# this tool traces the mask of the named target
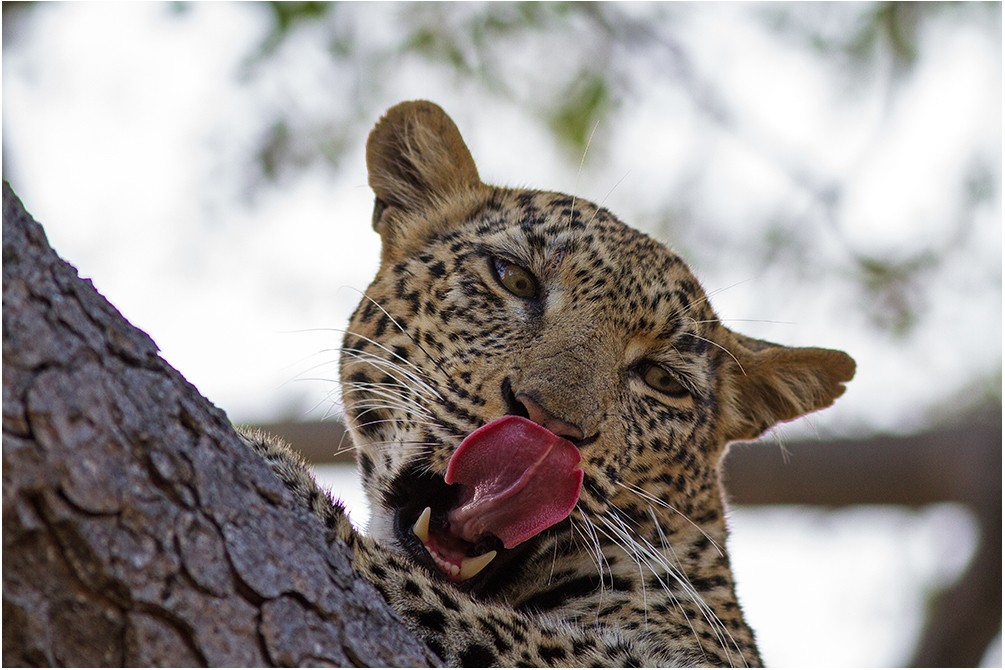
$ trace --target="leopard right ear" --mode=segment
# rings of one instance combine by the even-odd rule
[[[372,130],[367,143],[366,154],[370,185],[376,196],[373,224],[387,246],[402,232],[395,230],[394,219],[400,219],[402,214],[407,214],[412,222],[456,197],[483,189],[474,161],[455,124],[441,108],[433,103],[422,100],[403,102],[390,108]]]
[[[844,352],[829,349],[788,347],[740,335],[724,328],[723,349],[728,355],[721,366],[727,380],[721,388],[723,415],[722,428],[727,441],[756,439],[772,426],[829,406],[845,392],[845,384],[855,376],[856,362]]]

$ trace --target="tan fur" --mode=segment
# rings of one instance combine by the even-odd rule
[[[366,539],[339,522],[341,510],[317,510],[319,497],[288,462],[282,448],[256,443],[286,483],[355,548],[354,566],[373,581],[410,627],[449,663],[463,665],[759,665],[754,638],[739,609],[725,547],[727,529],[718,469],[729,440],[755,438],[773,425],[831,405],[854,374],[854,362],[843,352],[809,348],[789,348],[735,334],[720,323],[699,284],[678,256],[591,203],[557,193],[497,188],[483,184],[457,128],[438,106],[419,100],[394,106],[377,124],[366,146],[370,183],[376,195],[373,223],[383,243],[380,270],[352,319],[344,341],[341,368],[347,422],[355,444],[373,515]],[[514,549],[503,549],[483,573],[458,585],[447,580],[409,530],[425,505],[444,518],[455,493],[442,481],[448,462],[465,434],[511,412],[566,432],[581,451],[585,482],[572,515]],[[536,282],[537,292],[520,296],[509,291],[495,273],[499,262],[516,264]],[[654,364],[681,384],[660,390],[645,379]]]

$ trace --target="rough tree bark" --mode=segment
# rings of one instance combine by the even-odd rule
[[[128,324],[118,312],[49,247],[43,231],[4,182],[3,189],[3,665],[143,666],[246,665],[432,665],[439,660],[405,630],[372,586],[352,574],[348,550],[292,499],[260,458],[243,445],[224,415],[160,357],[151,338]]]

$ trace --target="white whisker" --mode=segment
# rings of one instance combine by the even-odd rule
[[[416,347],[420,349],[435,366],[444,374],[445,378],[449,379],[449,375],[443,370],[439,361],[435,358],[396,320],[376,301],[364,292],[359,291],[364,298],[368,300],[385,314],[390,321],[398,328],[400,332],[409,338]]]
[[[431,419],[436,418],[422,405],[408,397],[397,393],[396,389],[409,389],[398,385],[388,385],[376,383],[362,383],[356,382],[345,386],[349,388],[349,393],[356,394],[367,393],[367,398],[371,399],[382,398],[394,403],[393,407]],[[389,409],[393,406],[389,405]]]
[[[683,571],[674,565],[663,552],[659,551],[645,538],[632,531],[623,520],[612,515],[601,518],[608,529],[632,547],[632,553],[638,557],[646,556],[644,560],[669,595],[673,594],[653,567],[658,566],[680,586],[690,601],[696,605],[712,629],[723,650],[729,655],[731,650],[726,638],[742,656],[742,652],[725,625],[721,621],[712,609],[690,583]],[[624,514],[616,508],[612,508],[615,513]],[[696,637],[698,644],[702,647],[700,638]],[[674,554],[674,562],[679,563]],[[650,514],[654,514],[650,506]]]
[[[708,343],[722,350],[733,359],[736,363],[740,370],[741,374],[746,375],[742,365],[733,353],[721,345],[707,338],[702,337],[694,333],[685,333],[690,336]]]
[[[724,555],[723,551],[712,537],[711,537],[699,526],[686,515],[681,512],[671,505],[651,495],[639,487],[618,481],[618,485],[631,491],[650,501],[671,511],[678,515],[690,524],[696,529],[713,545],[720,555]],[[660,529],[661,534],[663,529]],[[659,522],[657,526],[659,529]]]
[[[401,375],[442,400],[442,395],[432,386],[404,367],[396,363],[362,350],[344,349],[342,355],[352,357],[357,363],[364,364],[369,364],[388,373],[398,381],[405,382],[391,373],[396,373]]]

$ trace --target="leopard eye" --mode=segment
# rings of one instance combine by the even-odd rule
[[[506,260],[498,258],[492,258],[492,266],[499,281],[506,289],[518,297],[527,298],[534,298],[538,293],[538,282],[531,272],[520,266]]]
[[[653,364],[649,364],[644,369],[642,377],[644,382],[653,389],[669,395],[678,397],[687,394],[687,390],[674,375],[660,366]]]

